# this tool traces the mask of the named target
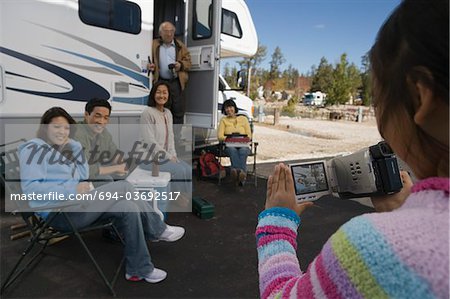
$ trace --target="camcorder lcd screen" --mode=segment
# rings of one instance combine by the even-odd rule
[[[324,191],[328,191],[328,186],[324,163],[322,161],[318,163],[314,163],[298,165],[292,166],[292,172],[296,194],[297,195],[307,194],[312,193]]]

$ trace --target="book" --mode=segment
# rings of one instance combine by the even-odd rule
[[[249,145],[251,141],[251,139],[245,135],[241,136],[232,135],[232,136],[227,137],[224,142],[227,147],[249,147]]]

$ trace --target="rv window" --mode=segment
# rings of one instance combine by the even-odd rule
[[[242,38],[242,30],[237,16],[234,12],[224,9],[222,9],[222,25],[221,32],[228,35],[239,38]]]
[[[197,1],[197,0],[194,3],[193,30],[193,40],[206,39],[212,37],[212,0],[201,0]]]
[[[141,29],[141,9],[137,4],[123,0],[79,0],[79,14],[80,18],[85,24],[134,34],[140,33]]]

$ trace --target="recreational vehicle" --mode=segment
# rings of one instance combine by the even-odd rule
[[[319,91],[316,92],[308,93],[307,93],[304,95],[303,104],[307,106],[317,106],[322,107],[325,105],[326,101],[326,94]]]
[[[227,96],[226,91],[219,88],[219,69],[220,58],[250,56],[256,53],[258,43],[255,28],[247,6],[243,0],[40,0],[19,1],[0,0],[0,115],[1,143],[7,142],[30,133],[12,132],[6,126],[13,124],[37,124],[44,111],[53,106],[61,106],[78,119],[82,117],[85,103],[89,98],[97,97],[109,99],[113,107],[109,129],[114,132],[119,146],[126,149],[130,135],[137,134],[124,129],[123,124],[138,124],[141,111],[145,108],[152,78],[147,73],[147,64],[151,54],[152,39],[157,38],[159,25],[168,20],[176,25],[176,37],[187,43],[192,59],[189,82],[185,92],[187,100],[185,123],[203,133],[195,135],[196,142],[203,142],[197,138],[206,139],[204,132],[217,128],[220,104]],[[252,118],[247,97],[247,106],[242,108]]]

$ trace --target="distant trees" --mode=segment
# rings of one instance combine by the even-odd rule
[[[363,105],[367,106],[371,105],[372,101],[371,94],[371,84],[370,71],[369,73],[370,67],[370,63],[368,53],[366,53],[362,58],[361,86],[361,90],[360,94],[363,101]]]
[[[333,76],[333,83],[330,92],[327,97],[327,101],[331,104],[344,104],[349,101],[351,96],[356,97],[359,87],[361,83],[359,72],[357,68],[353,63],[351,65],[347,60],[347,56],[344,52],[341,56],[339,63],[337,63],[334,69]]]
[[[320,61],[319,65],[316,70],[313,66],[311,73],[312,79],[311,88],[311,92],[320,91],[324,92],[328,94],[330,91],[334,80],[333,75],[333,65],[329,64],[326,58],[322,57]]]
[[[259,72],[258,67],[261,63],[261,62],[265,60],[267,53],[267,47],[263,45],[259,44],[256,54],[252,56],[247,58],[243,58],[243,59],[237,62],[240,66],[242,68],[246,70],[251,70],[250,77],[251,75],[251,83],[249,87],[250,89],[250,94],[254,94],[256,92],[256,88],[261,84],[261,76],[258,76]]]
[[[227,62],[224,67],[223,70],[223,76],[226,81],[227,81],[231,88],[237,88],[237,83],[236,85],[237,79],[237,73],[238,71],[236,66],[230,67],[230,64]]]
[[[241,67],[245,67],[247,69],[251,68],[256,69],[266,57],[267,53],[267,47],[263,45],[259,44],[258,43],[258,48],[256,54],[250,57],[243,58],[242,60],[238,61],[238,63]]]
[[[265,73],[267,80],[271,80],[273,84],[273,90],[291,90],[295,89],[298,77],[299,77],[299,71],[290,64],[289,64],[288,68],[281,72],[281,65],[286,61],[279,47],[276,47],[271,57],[270,65],[270,69],[268,73]]]
[[[321,91],[327,93],[327,104],[343,104],[349,101],[350,97],[357,98],[361,85],[361,79],[360,72],[354,63],[349,63],[347,59],[347,54],[341,54],[340,61],[333,67],[323,56],[317,69],[318,70],[313,70],[313,75],[311,91]]]
[[[271,60],[269,64],[270,66],[269,79],[275,79],[279,78],[280,74],[280,66],[286,61],[283,54],[282,55],[281,49],[277,46],[274,51],[271,57]]]
[[[290,64],[286,70],[284,70],[281,76],[286,83],[286,89],[290,90],[295,89],[297,80],[299,76],[299,71]]]
[[[353,99],[361,97],[364,105],[370,105],[371,101],[370,91],[369,62],[367,53],[362,58],[362,66],[360,70],[355,64],[348,61],[347,54],[343,53],[335,64],[329,63],[325,56],[321,58],[318,66],[312,66],[310,71],[305,76],[311,79],[311,92],[317,91],[321,91],[327,94],[327,104],[343,104],[348,102],[352,96]],[[256,94],[256,88],[269,81],[272,91],[295,90],[297,86],[297,82],[300,75],[298,70],[290,63],[286,69],[282,70],[282,66],[286,61],[280,47],[276,47],[271,56],[268,69],[261,68],[260,65],[265,59],[267,54],[267,48],[260,43],[256,55],[237,61],[241,68],[247,70],[251,69],[251,85],[250,94],[253,99]],[[235,87],[237,69],[226,63],[223,70],[225,79],[233,87]]]

